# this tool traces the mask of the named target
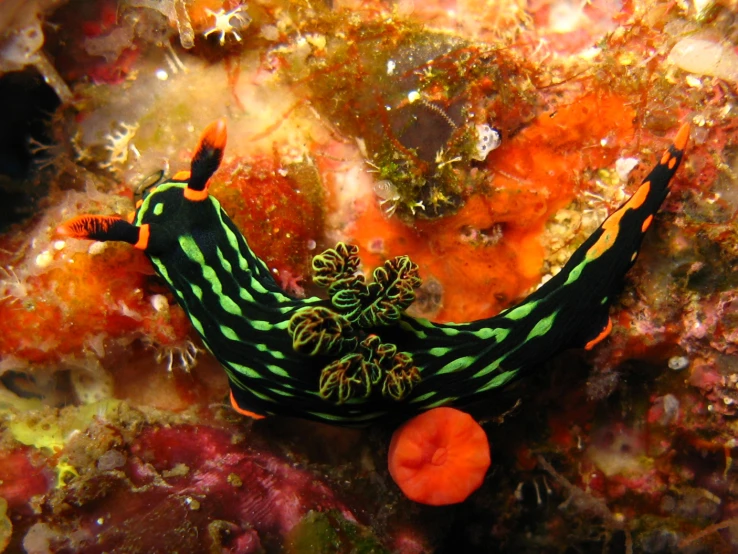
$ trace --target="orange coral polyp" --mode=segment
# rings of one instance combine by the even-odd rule
[[[489,444],[484,430],[470,415],[452,408],[443,407],[430,410],[408,421],[394,433],[389,450],[388,462],[390,475],[406,496],[415,502],[438,506],[462,502],[481,485],[491,462]]]

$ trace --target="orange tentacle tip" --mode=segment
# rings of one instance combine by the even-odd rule
[[[79,215],[64,222],[55,229],[55,234],[62,236],[73,238],[85,239],[98,232],[104,232],[114,223],[122,218],[115,216],[87,215]]]
[[[202,133],[197,150],[203,147],[210,148],[216,150],[224,150],[227,139],[227,128],[225,118],[221,118],[209,124]]]
[[[406,496],[416,502],[437,506],[459,503],[480,487],[491,462],[489,443],[483,429],[471,416],[459,410],[447,407],[443,407],[430,410],[417,416],[406,423],[394,433],[389,450],[388,462],[390,475]]]
[[[679,150],[684,150],[687,144],[689,138],[690,130],[690,124],[686,122],[681,125],[674,140],[675,147]]]

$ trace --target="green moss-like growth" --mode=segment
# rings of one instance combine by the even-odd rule
[[[283,550],[287,554],[389,554],[388,550],[384,548],[369,528],[360,525],[346,520],[339,512],[332,511],[324,513],[309,512],[290,532]]]
[[[344,134],[358,138],[364,147],[367,161],[378,174],[378,180],[388,181],[398,193],[384,205],[388,212],[413,217],[435,218],[453,213],[461,207],[467,194],[489,178],[487,171],[474,161],[478,142],[476,125],[488,123],[512,129],[519,128],[521,115],[531,112],[536,101],[535,70],[502,48],[472,42],[445,32],[430,30],[400,17],[363,21],[344,13],[326,15],[306,23],[301,30],[309,37],[280,52],[290,80],[296,84],[307,87],[311,104]]]
[[[4,498],[0,497],[0,552],[4,552],[9,543],[12,536],[13,526],[8,514],[8,506],[7,502]]]

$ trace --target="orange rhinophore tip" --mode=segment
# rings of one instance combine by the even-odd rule
[[[678,150],[684,150],[688,141],[690,132],[690,123],[684,123],[679,129],[673,143]]]
[[[184,192],[184,198],[194,202],[202,201],[208,198],[207,187],[209,179],[218,168],[222,160],[227,136],[225,119],[220,119],[207,126],[202,135],[192,158],[190,175],[187,181],[187,186]]]
[[[121,218],[114,216],[86,215],[80,215],[69,220],[58,226],[55,231],[58,235],[74,238],[86,239],[94,237],[97,234],[107,232],[114,223],[118,222]]]
[[[471,416],[457,409],[442,407],[430,410],[408,421],[394,433],[389,450],[388,462],[390,475],[406,496],[412,500],[420,503],[439,506],[462,502],[481,485],[491,462],[489,444],[484,430]]]
[[[216,150],[223,150],[225,147],[227,139],[227,128],[225,118],[221,118],[209,124],[202,133],[197,150],[203,147],[210,148]]]

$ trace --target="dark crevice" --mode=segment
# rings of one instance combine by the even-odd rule
[[[36,201],[44,192],[30,185],[37,165],[32,146],[33,142],[47,145],[51,143],[49,132],[51,116],[60,104],[54,92],[34,70],[7,73],[0,78],[0,105],[2,109],[0,129],[0,232],[31,214]]]

